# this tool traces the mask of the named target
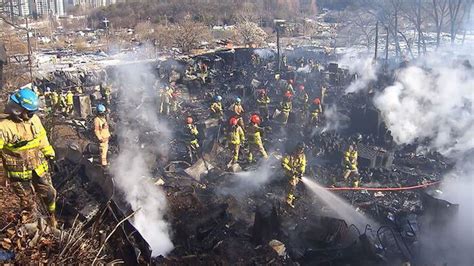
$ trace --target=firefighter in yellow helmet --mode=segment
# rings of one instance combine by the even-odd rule
[[[111,136],[106,116],[106,107],[102,104],[98,104],[96,108],[97,115],[94,119],[94,133],[96,137],[99,142],[99,145],[101,164],[104,167],[108,165],[107,158],[109,138]]]
[[[248,158],[249,162],[252,162],[254,158],[254,154],[258,152],[259,153],[265,158],[269,158],[268,157],[267,153],[263,145],[262,138],[262,136],[264,129],[259,126],[261,122],[261,120],[259,116],[255,114],[251,115],[250,124],[247,128],[247,131],[246,131],[249,143],[249,154]]]
[[[294,200],[296,199],[295,195],[296,187],[305,172],[306,168],[306,157],[304,153],[304,143],[298,143],[295,149],[292,154],[289,154],[283,157],[281,164],[285,172],[285,174],[289,179],[289,183],[288,194],[286,200],[287,204],[293,208],[294,208]]]
[[[353,184],[355,188],[359,186],[359,179],[358,164],[357,159],[358,161],[358,156],[357,145],[353,142],[344,153],[343,159],[344,173],[343,177],[346,182],[349,178],[349,177],[353,176],[354,180]]]
[[[188,151],[188,152],[190,159],[190,163],[194,163],[197,159],[199,153],[199,149],[200,147],[198,142],[198,138],[199,132],[196,126],[193,121],[193,118],[189,115],[186,119],[186,133],[185,131],[186,144]]]
[[[214,101],[211,105],[210,107],[211,117],[214,118],[221,120],[223,119],[223,112],[222,97],[218,95],[219,96],[215,96],[215,100]]]
[[[238,123],[238,119],[235,117],[231,117],[229,121],[230,127],[228,138],[228,142],[229,146],[232,150],[233,154],[233,158],[232,159],[231,164],[234,164],[238,162],[239,156],[240,147],[245,141],[245,136],[244,132],[242,128]]]
[[[70,90],[68,90],[66,94],[66,110],[65,110],[68,115],[72,114],[73,110],[73,103],[74,93]]]
[[[50,225],[54,227],[57,225],[55,216],[56,202],[56,191],[52,185],[51,176],[49,172],[48,159],[52,160],[55,156],[55,151],[48,141],[47,134],[39,118],[35,113],[38,109],[38,96],[30,89],[23,88],[10,96],[5,111],[5,115],[0,121],[0,143],[1,155],[4,169],[14,191],[20,199],[20,203],[23,210],[29,210],[35,213],[37,209],[33,197],[33,193],[30,189],[32,184],[34,188],[45,204],[50,214]]]

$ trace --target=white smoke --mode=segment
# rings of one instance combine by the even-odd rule
[[[120,152],[116,159],[112,160],[111,170],[116,184],[133,210],[139,210],[132,218],[132,223],[152,248],[152,256],[165,255],[173,249],[169,225],[164,218],[167,208],[167,202],[163,190],[153,182],[152,173],[160,157],[166,156],[172,132],[165,121],[160,120],[157,115],[158,109],[156,105],[158,93],[153,86],[155,79],[152,73],[152,67],[144,64],[135,64],[127,66],[119,66],[117,76],[116,84],[120,84],[117,102],[117,112],[119,119],[116,130],[118,136]]]
[[[261,59],[266,59],[264,60],[270,59],[273,55],[274,57],[274,52],[272,50],[268,49],[256,49],[252,52],[258,55]]]
[[[299,73],[311,73],[312,69],[312,67],[308,64],[303,67],[298,68],[297,71]]]
[[[355,74],[356,78],[349,86],[345,91],[345,93],[354,93],[359,91],[368,89],[368,85],[373,81],[377,80],[377,64],[373,61],[373,57],[370,53],[364,52],[360,53],[354,50],[348,50],[339,61],[338,64],[343,67],[347,66],[349,70],[350,74]]]
[[[474,243],[472,224],[474,224],[474,200],[473,196],[474,186],[473,178],[474,176],[473,157],[474,143],[474,74],[473,70],[463,66],[459,60],[455,60],[453,54],[443,54],[438,50],[436,54],[428,55],[412,63],[410,67],[400,70],[397,74],[395,83],[384,90],[374,98],[375,105],[380,111],[396,142],[400,144],[407,144],[422,141],[430,148],[438,151],[456,161],[456,168],[446,176],[441,188],[443,192],[442,197],[453,203],[460,203],[459,213],[442,232],[434,232],[430,235],[424,236],[424,253],[430,259],[437,262],[446,262],[453,265],[465,265],[472,264]],[[461,55],[462,60],[467,59],[473,54],[468,52],[469,56]],[[456,254],[450,253],[456,249]]]
[[[416,65],[401,70],[397,75],[397,79],[394,85],[388,87],[374,98],[375,105],[381,112],[389,129],[397,143],[406,144],[412,143],[417,140],[423,140],[428,139],[431,147],[447,155],[452,155],[474,148],[474,139],[472,135],[474,131],[474,114],[472,108],[474,101],[474,75],[472,71],[457,63],[453,64],[449,59],[441,57],[439,58],[425,58]]]
[[[349,117],[345,116],[341,113],[338,110],[336,105],[329,105],[324,111],[323,115],[325,122],[325,126],[322,131],[322,132],[329,131],[338,131],[347,128],[349,125],[350,120]]]
[[[232,195],[237,198],[241,198],[247,194],[255,191],[263,186],[269,182],[275,170],[274,168],[275,162],[273,159],[270,158],[266,160],[261,160],[255,170],[239,172],[234,174],[232,177],[231,184],[225,186],[219,191],[224,195]]]

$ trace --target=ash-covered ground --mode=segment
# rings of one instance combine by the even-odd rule
[[[388,111],[380,106],[380,97],[387,88],[400,82],[400,75],[411,69],[411,62],[372,62],[368,64],[360,58],[352,58],[354,65],[361,65],[363,69],[351,69],[336,63],[345,61],[308,47],[286,53],[279,79],[274,78],[277,73],[276,54],[270,50],[256,49],[228,50],[191,57],[162,60],[158,62],[132,63],[109,67],[100,80],[113,86],[109,116],[114,135],[110,147],[111,165],[105,172],[84,159],[96,156],[95,150],[79,140],[93,140],[82,121],[56,117],[55,124],[66,124],[78,132],[79,137],[61,143],[61,136],[54,138],[57,146],[65,149],[65,159],[62,163],[84,190],[75,191],[61,185],[68,193],[62,194],[58,204],[71,212],[62,214],[66,224],[79,208],[84,220],[93,219],[87,213],[113,201],[115,211],[124,217],[133,211],[137,212],[116,237],[124,254],[106,247],[106,259],[120,258],[129,263],[144,263],[174,265],[282,264],[329,265],[378,265],[463,263],[470,260],[469,256],[455,259],[445,255],[452,251],[444,245],[433,247],[434,232],[450,226],[460,208],[456,203],[442,200],[441,180],[456,168],[458,158],[433,147],[430,137],[419,137],[410,142],[399,141],[401,136]],[[257,93],[264,88],[270,96],[270,119],[263,121],[265,147],[269,154],[269,159],[258,158],[257,162],[248,163],[246,145],[241,150],[238,166],[228,167],[232,152],[225,146],[230,108],[236,96],[240,97],[245,110],[243,121],[247,124],[251,114],[260,112],[256,104]],[[304,86],[310,102],[318,96],[323,102],[323,116],[318,126],[308,126],[303,107],[295,96],[287,125],[279,124],[277,115],[282,98],[281,87],[290,79],[294,81],[295,90],[300,84]],[[307,172],[297,187],[295,209],[285,203],[288,183],[279,163],[282,157],[302,141],[306,144]],[[358,145],[361,182],[359,189],[343,179],[342,153],[354,140]],[[185,119],[191,115],[198,126],[201,151],[199,160],[190,163],[184,137]],[[176,87],[177,108],[168,115],[160,113],[160,89],[171,84]],[[216,94],[223,97],[225,119],[221,121],[209,117],[209,107]],[[97,208],[77,207],[81,194],[88,194]],[[465,63],[457,67],[472,80],[472,69]],[[199,69],[204,64],[208,67],[205,76]],[[76,153],[71,152],[71,143],[75,144]],[[413,107],[405,102],[404,109]]]

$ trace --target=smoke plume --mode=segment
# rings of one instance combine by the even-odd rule
[[[157,115],[158,109],[156,102],[159,93],[154,89],[155,78],[152,73],[152,67],[144,64],[135,64],[117,67],[115,84],[120,84],[118,88],[117,111],[119,118],[116,130],[119,142],[120,151],[117,157],[112,161],[111,170],[116,184],[133,210],[138,211],[133,217],[133,224],[151,247],[153,256],[166,255],[174,248],[171,240],[169,224],[165,221],[164,216],[167,209],[167,202],[163,190],[153,182],[152,173],[159,159],[167,154],[169,141],[172,133],[165,121],[160,120]]]
[[[253,192],[269,182],[272,175],[275,171],[274,166],[277,162],[271,158],[260,161],[258,165],[255,170],[239,172],[232,176],[231,184],[225,186],[219,191],[224,195],[231,195],[237,198],[241,198],[247,194]]]
[[[467,150],[474,148],[474,139],[471,135],[474,131],[474,114],[472,108],[474,101],[474,72],[458,62],[453,62],[447,58],[439,56],[424,58],[412,66],[399,71],[396,82],[375,97],[375,105],[381,112],[395,140],[401,144],[410,144],[417,140],[428,140],[431,147],[449,156],[455,156]]]
[[[353,81],[345,91],[345,93],[354,93],[368,88],[369,83],[377,79],[377,66],[374,62],[372,56],[368,53],[359,53],[355,50],[348,50],[339,61],[338,64],[342,66],[348,66],[350,74],[355,74],[357,78]]]
[[[449,201],[460,204],[458,215],[452,219],[451,223],[440,232],[434,231],[428,235],[423,235],[423,247],[422,254],[426,255],[425,258],[437,263],[447,262],[453,265],[467,265],[472,264],[472,252],[474,244],[472,225],[474,221],[473,211],[474,171],[473,163],[474,157],[474,114],[473,110],[474,96],[474,72],[467,64],[453,58],[453,54],[443,54],[438,50],[436,55],[428,55],[412,63],[410,67],[399,70],[394,84],[386,88],[374,98],[375,104],[383,116],[388,127],[391,131],[395,141],[400,144],[406,144],[420,142],[427,143],[427,148],[436,150],[456,161],[456,168],[446,176],[441,188],[443,192],[442,197]],[[461,55],[462,60],[470,58],[465,55]]]

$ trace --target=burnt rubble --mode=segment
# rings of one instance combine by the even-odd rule
[[[437,182],[454,164],[437,153],[417,153],[416,145],[400,147],[395,144],[379,113],[372,103],[373,92],[389,84],[390,78],[382,78],[370,85],[372,90],[355,94],[345,94],[344,90],[355,77],[324,52],[309,48],[286,52],[288,64],[283,66],[281,79],[295,79],[297,84],[304,83],[310,98],[321,97],[324,101],[324,109],[336,108],[337,119],[325,117],[319,128],[308,130],[298,114],[299,107],[294,108],[286,128],[282,127],[274,120],[264,121],[263,126],[269,129],[264,136],[267,150],[271,151],[270,168],[273,173],[271,179],[252,188],[236,192],[231,189],[239,185],[234,176],[226,167],[230,157],[224,146],[225,125],[208,118],[208,107],[213,96],[222,94],[224,106],[229,106],[235,96],[242,97],[244,106],[248,109],[246,118],[255,111],[255,97],[257,89],[268,88],[271,97],[270,114],[276,109],[281,97],[275,77],[276,55],[271,51],[264,52],[253,49],[228,50],[191,57],[144,63],[153,71],[153,76],[144,76],[143,79],[159,79],[165,82],[176,82],[181,94],[179,111],[166,118],[175,132],[169,154],[156,156],[154,174],[166,193],[169,209],[166,218],[171,225],[174,250],[165,257],[152,258],[148,244],[130,222],[123,222],[103,252],[109,260],[120,259],[129,264],[146,263],[172,265],[247,264],[304,265],[381,265],[417,262],[421,234],[445,222],[456,213],[456,205],[436,199],[436,185],[400,191],[383,189],[415,186]],[[58,210],[67,228],[77,219],[96,231],[91,232],[92,237],[108,234],[119,221],[133,211],[115,188],[113,177],[88,159],[98,157],[92,139],[83,125],[89,123],[80,118],[73,124],[70,118],[55,115],[53,128],[59,124],[78,132],[79,138],[55,145],[63,153],[56,169],[55,184],[59,192]],[[278,158],[300,140],[305,140],[309,162],[308,177],[325,186],[348,187],[342,179],[341,154],[357,132],[363,135],[358,145],[362,180],[362,189],[333,191],[377,223],[362,228],[344,220],[310,193],[303,184],[298,185],[296,209],[289,209],[283,202],[287,181],[279,169]],[[189,164],[186,149],[180,139],[184,117],[192,114],[198,124],[203,151],[202,158],[193,164]],[[154,144],[160,133],[150,128],[145,128],[135,143],[144,147]],[[106,81],[120,87],[116,80],[116,66],[111,66],[100,77],[101,81],[80,81],[95,86]],[[110,116],[112,126],[120,122],[116,112],[119,89],[113,91]],[[243,155],[239,165],[244,172],[256,171],[260,165],[247,164]],[[202,62],[209,68],[208,78],[202,80],[195,71]],[[116,139],[112,139],[110,152],[113,156],[121,149]],[[95,91],[86,89],[85,94],[95,93],[89,104],[101,100]],[[259,63],[252,63],[252,54],[261,54]],[[157,88],[151,88],[143,94],[157,94]],[[47,81],[53,83],[64,75],[59,74]],[[380,191],[363,189],[380,187]],[[143,98],[153,101],[156,96]]]

